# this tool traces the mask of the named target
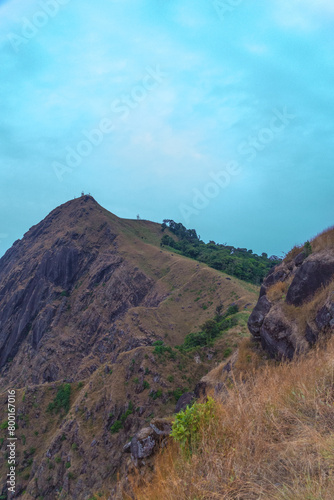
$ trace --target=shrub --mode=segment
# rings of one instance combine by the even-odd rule
[[[122,422],[119,420],[117,420],[110,428],[111,433],[113,434],[119,432],[120,430],[123,426]]]
[[[308,240],[304,245],[304,254],[305,252],[306,256],[309,256],[312,252],[312,247],[310,242]]]
[[[215,417],[215,401],[209,396],[206,403],[194,403],[191,407],[189,406],[183,411],[179,412],[176,416],[172,426],[172,430],[171,435],[175,441],[179,442],[182,450],[191,453],[197,447],[199,439],[199,432],[200,426],[207,425],[209,421]]]
[[[56,395],[53,401],[48,404],[47,411],[53,411],[53,410],[57,413],[62,409],[64,409],[66,413],[68,412],[70,407],[71,386],[68,382],[67,384],[63,384],[59,387]]]
[[[143,388],[145,389],[149,389],[150,388],[150,384],[145,380],[143,382]]]

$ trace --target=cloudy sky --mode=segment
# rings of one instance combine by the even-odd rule
[[[201,238],[280,255],[334,223],[333,170],[334,54],[334,2],[330,0],[124,0],[0,0],[0,256],[18,238],[56,206],[84,192],[90,192],[99,203],[120,217],[133,218],[137,215],[160,223],[163,218],[171,218],[197,230]]]

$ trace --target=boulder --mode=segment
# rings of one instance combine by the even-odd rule
[[[157,440],[155,431],[150,427],[145,427],[138,432],[132,439],[130,448],[132,457],[136,460],[141,459],[148,457],[152,455],[157,445]]]
[[[318,328],[323,330],[334,329],[334,302],[333,302],[329,300],[318,312],[316,316],[315,322]]]
[[[298,269],[288,290],[286,298],[286,302],[291,305],[299,306],[311,298],[321,286],[325,286],[330,282],[334,275],[334,258],[321,258],[321,256],[315,256],[314,258],[310,258],[304,261],[302,265]]]
[[[273,357],[280,359],[292,359],[295,351],[295,347],[291,337],[292,331],[288,321],[284,317],[278,310],[272,310],[266,317],[263,322],[263,325],[261,329],[261,343],[263,348]]]
[[[269,312],[271,308],[271,304],[265,295],[260,297],[260,298],[256,306],[252,312],[249,318],[248,322],[248,326],[249,330],[256,339],[260,339],[260,333],[261,327],[266,316]]]
[[[195,396],[194,392],[189,392],[182,394],[177,403],[175,409],[175,413],[177,413],[181,411],[182,410],[186,409],[186,407],[192,404],[195,398]]]
[[[155,418],[151,420],[150,426],[158,436],[166,436],[170,435],[171,431],[171,422],[168,420],[164,418]]]

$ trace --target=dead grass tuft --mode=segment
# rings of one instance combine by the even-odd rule
[[[268,299],[272,302],[275,302],[281,299],[284,299],[289,287],[290,283],[290,281],[279,281],[273,285],[268,289],[267,294]]]
[[[334,247],[334,226],[332,226],[327,229],[321,233],[319,233],[316,237],[311,240],[312,250],[313,252],[317,252],[323,250],[329,249],[333,249]]]
[[[287,263],[291,261],[302,251],[303,247],[303,245],[295,245],[286,255],[284,259],[284,262]]]

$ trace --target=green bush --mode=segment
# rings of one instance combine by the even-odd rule
[[[59,387],[56,395],[53,401],[48,404],[47,411],[53,411],[53,410],[57,413],[62,409],[64,409],[66,413],[68,412],[70,407],[71,386],[68,382],[67,384],[63,384]]]
[[[209,396],[206,403],[199,403],[195,402],[191,407],[187,406],[185,410],[178,413],[175,418],[172,427],[171,435],[175,441],[179,442],[183,451],[191,454],[195,449],[199,443],[199,432],[201,425],[208,424],[210,420],[215,418],[215,401]]]
[[[111,433],[113,434],[119,432],[120,430],[123,426],[122,422],[119,420],[117,420],[110,428]]]
[[[149,389],[150,388],[150,384],[145,380],[143,382],[143,388],[145,389]]]

